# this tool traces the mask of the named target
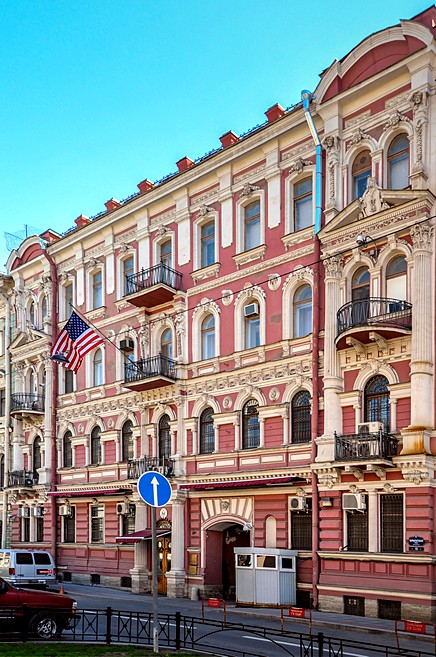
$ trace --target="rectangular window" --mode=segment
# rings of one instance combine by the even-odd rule
[[[312,190],[312,178],[308,178],[294,185],[294,228],[296,232],[312,225],[313,223],[313,213]]]
[[[5,389],[1,389],[3,390],[0,390],[0,416],[4,416],[6,411],[5,412],[6,402],[6,393]]]
[[[380,495],[380,512],[381,534],[381,552],[393,552],[400,553],[404,551],[404,539],[403,534],[404,530],[403,511],[403,494]]]
[[[37,517],[36,520],[36,541],[39,542],[43,542],[44,540],[44,518],[42,517]],[[35,555],[35,563],[41,563],[37,561],[37,555]],[[46,563],[48,562],[43,562]]]
[[[128,514],[122,516],[122,535],[125,536],[135,532],[135,505],[129,505],[129,509],[130,509]]]
[[[92,277],[92,292],[93,308],[100,308],[103,304],[102,291],[102,272],[98,270]]]
[[[67,394],[72,393],[74,390],[74,374],[72,370],[64,369],[64,393]]]
[[[76,510],[74,506],[71,506],[70,509],[71,515],[63,517],[64,528],[64,543],[75,543],[76,538],[75,533],[76,535]]]
[[[71,314],[72,310],[73,300],[73,284],[71,283],[64,287],[64,308],[63,319],[65,320],[69,318]]]
[[[22,524],[21,523],[22,532],[21,530],[22,540],[24,542],[30,542],[30,518],[22,518],[21,520]],[[18,559],[19,555],[17,553],[17,563],[19,563]],[[24,561],[20,563],[28,563]],[[31,555],[29,555],[31,559],[32,559]],[[29,562],[32,563],[32,560]]]
[[[260,317],[258,314],[257,316],[249,317],[245,319],[245,348],[248,349],[254,348],[260,346]]]
[[[91,506],[91,543],[103,543],[104,539],[104,505]]]
[[[368,516],[367,511],[359,512],[361,511],[351,512],[347,512],[347,551],[368,552]]]
[[[124,260],[122,265],[123,267],[123,294],[128,294],[129,292],[127,283],[128,277],[133,275],[134,271],[134,260],[133,256],[131,256]]]
[[[245,226],[244,243],[244,250],[250,250],[260,245],[260,202],[257,201],[247,206],[244,210],[244,222]]]
[[[308,551],[312,550],[312,502],[311,498],[306,498],[306,511],[291,511],[291,549]]]
[[[214,222],[209,222],[201,227],[201,267],[207,267],[215,263],[215,226]]]

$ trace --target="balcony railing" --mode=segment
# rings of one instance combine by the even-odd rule
[[[172,459],[159,457],[141,457],[141,458],[128,461],[127,474],[128,479],[138,479],[144,472],[153,471],[159,471],[167,477],[170,477],[174,475],[174,464]]]
[[[126,276],[126,296],[137,293],[143,290],[159,285],[165,285],[175,290],[180,290],[182,283],[182,274],[174,270],[163,262],[148,269],[143,269],[137,273]]]
[[[159,355],[135,361],[129,361],[125,363],[125,375],[124,379],[125,383],[129,383],[136,382],[156,377],[163,377],[175,380],[176,378],[176,362],[173,360],[161,354],[157,354]]]
[[[19,471],[8,472],[8,487],[31,487],[38,483],[39,475],[35,472],[23,470],[17,470]]]
[[[383,298],[368,298],[352,301],[342,306],[337,313],[337,329],[338,335],[349,329],[364,326],[383,326],[389,328],[412,329],[412,304],[402,300]]]
[[[369,461],[375,459],[390,459],[397,454],[397,439],[390,435],[382,432],[377,433],[354,434],[342,435],[335,434],[335,461]]]
[[[22,411],[40,413],[44,413],[44,395],[33,394],[29,393],[13,393],[11,396],[11,412],[17,412]]]

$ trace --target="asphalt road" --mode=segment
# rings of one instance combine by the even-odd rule
[[[296,635],[280,635],[280,619],[278,610],[264,609],[236,609],[230,606],[227,610],[227,623],[244,624],[243,628],[236,630],[227,628],[223,631],[220,624],[223,619],[223,609],[206,609],[205,618],[217,623],[217,627],[206,627],[201,622],[202,609],[199,601],[159,597],[158,604],[160,635],[159,643],[164,649],[167,636],[175,637],[175,625],[172,619],[166,619],[166,615],[174,615],[177,610],[186,618],[181,630],[182,637],[186,634],[198,642],[197,648],[220,645],[224,654],[244,655],[248,657],[274,657],[289,654],[297,657],[301,654],[299,634],[308,632],[308,625],[286,621],[285,630]],[[135,595],[127,591],[109,589],[105,587],[65,583],[65,592],[76,599],[80,610],[104,610],[108,607],[123,612],[136,612],[137,616],[133,618],[128,614],[115,614],[111,624],[112,632],[126,642],[132,642],[139,633],[142,643],[146,637],[152,637],[152,597],[148,595]],[[340,654],[344,657],[379,657],[386,654],[387,646],[393,650],[389,655],[397,655],[395,635],[383,633],[371,634],[355,627],[346,626],[337,628],[314,627],[314,634],[322,630],[328,643],[330,638],[336,641],[335,654]],[[105,617],[86,612],[75,631],[77,637],[91,635],[97,627],[104,641]],[[401,638],[401,654],[411,656],[435,654],[433,642]],[[337,652],[339,639],[354,645],[345,647],[342,652]],[[313,645],[314,655],[318,655],[318,647]],[[198,622],[190,621],[188,617],[198,618]],[[326,646],[325,655],[330,654]]]

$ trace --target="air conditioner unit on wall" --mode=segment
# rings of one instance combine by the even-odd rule
[[[130,512],[129,503],[123,502],[121,503],[117,503],[116,508],[117,515],[128,515]]]
[[[58,511],[59,515],[62,516],[70,516],[71,514],[71,507],[68,505],[60,505]]]
[[[363,511],[366,509],[365,496],[359,493],[344,493],[342,497],[342,506],[343,510],[350,511]]]
[[[24,518],[26,518],[30,516],[30,507],[25,506],[18,508],[18,516]]]
[[[244,307],[244,316],[246,317],[255,316],[259,315],[259,304],[254,302],[254,303],[249,304]]]
[[[290,500],[290,509],[293,511],[305,511],[307,508],[307,503],[305,498],[301,497],[295,497]]]
[[[384,424],[381,422],[375,421],[373,422],[367,422],[358,424],[358,434],[362,434],[375,433],[384,432]]]

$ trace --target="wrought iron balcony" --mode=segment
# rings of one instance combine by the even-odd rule
[[[135,306],[149,308],[165,303],[173,299],[174,295],[177,291],[182,289],[182,274],[174,270],[163,262],[148,269],[143,269],[137,273],[126,276],[126,291],[125,298]]]
[[[156,388],[173,384],[176,379],[176,363],[173,359],[168,358],[161,354],[157,354],[159,355],[135,361],[129,361],[125,363],[125,367],[124,386],[134,390],[142,390]]]
[[[45,409],[44,399],[44,395],[41,395],[29,393],[13,393],[11,396],[11,414],[19,415],[20,414],[43,414]]]
[[[23,470],[17,470],[19,471],[8,472],[8,487],[25,487],[30,488],[34,485],[38,483],[39,475],[35,472]]]
[[[362,342],[366,343],[370,341],[369,331],[376,332],[387,339],[410,332],[412,328],[412,304],[403,300],[371,297],[348,302],[337,311],[337,332],[336,345],[341,348],[346,346],[345,334],[350,334]]]
[[[160,457],[147,457],[145,456],[138,459],[133,459],[128,461],[127,474],[128,479],[138,479],[144,472],[153,471],[159,471],[167,477],[174,476],[174,463],[172,459]]]
[[[371,433],[340,435],[335,434],[335,461],[371,461],[379,459],[390,460],[397,454],[397,446],[398,442],[396,438],[381,431],[377,433]]]

